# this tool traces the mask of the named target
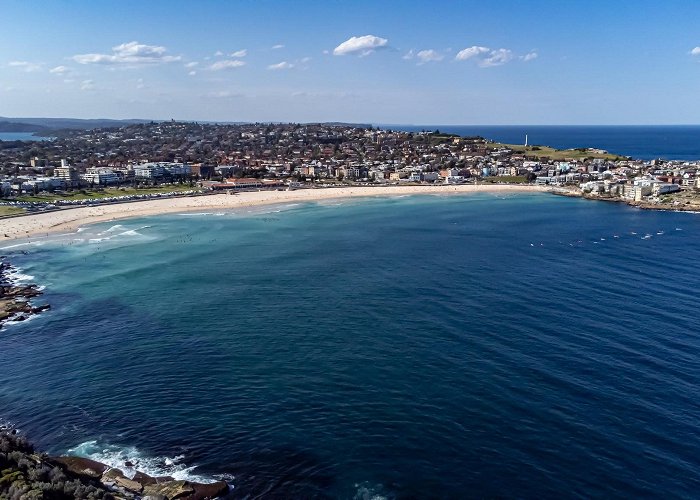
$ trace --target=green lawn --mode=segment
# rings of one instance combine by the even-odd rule
[[[25,209],[17,207],[7,206],[0,206],[0,217],[9,216],[19,215],[20,214],[25,213]]]
[[[571,159],[578,160],[582,160],[588,158],[597,158],[611,160],[624,160],[624,157],[615,154],[605,153],[595,153],[587,150],[581,151],[577,149],[558,150],[547,146],[529,146],[498,143],[489,143],[486,147],[490,149],[508,148],[515,152],[529,156],[535,156],[542,159],[563,160]]]
[[[39,195],[26,195],[16,198],[17,201],[32,202],[54,202],[58,200],[78,200],[97,199],[109,197],[133,195],[142,195],[186,191],[200,191],[202,189],[183,185],[169,185],[165,186],[161,186],[142,188],[123,187],[121,188],[108,188],[101,190],[92,190],[86,189],[78,191],[67,192],[62,194],[54,194],[42,193]]]
[[[525,176],[490,176],[488,177],[483,177],[479,179],[479,182],[483,184],[484,183],[527,183],[527,180]]]

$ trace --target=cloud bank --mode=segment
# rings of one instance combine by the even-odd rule
[[[246,63],[240,60],[221,60],[223,61],[218,61],[209,66],[209,69],[213,71],[219,71],[228,69],[237,68],[245,65]]]
[[[167,49],[162,46],[140,44],[137,40],[112,47],[112,54],[93,53],[73,55],[72,59],[80,64],[124,65],[141,65],[166,63],[178,61],[182,58],[178,56],[166,55]]]

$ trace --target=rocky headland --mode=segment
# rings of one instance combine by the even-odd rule
[[[5,428],[0,430],[0,499],[32,500],[47,499],[53,500],[72,499],[86,499],[203,500],[227,496],[230,490],[229,485],[223,481],[205,484],[175,479],[171,477],[153,477],[138,471],[130,478],[119,469],[86,458],[71,456],[54,457],[36,451],[30,442],[14,430]]]

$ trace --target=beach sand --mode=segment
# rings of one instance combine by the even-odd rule
[[[372,196],[389,196],[413,194],[432,194],[439,195],[496,192],[543,192],[549,189],[543,186],[509,185],[435,185],[431,186],[404,186],[350,187],[307,189],[301,189],[293,191],[250,191],[233,194],[219,194],[191,197],[168,198],[62,209],[58,211],[14,217],[0,220],[0,241],[37,236],[58,231],[65,232],[75,231],[80,227],[92,223],[161,214],[220,209],[231,209],[261,205],[294,202],[304,202],[340,198],[352,198]]]

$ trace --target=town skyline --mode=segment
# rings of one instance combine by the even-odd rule
[[[499,125],[522,124],[696,124],[700,107],[694,83],[700,71],[700,36],[692,24],[700,15],[700,6],[681,2],[640,2],[633,5],[610,5],[596,1],[563,5],[552,2],[502,2],[493,7],[471,2],[443,2],[435,6],[395,2],[312,3],[272,2],[149,2],[146,6],[135,2],[49,3],[6,1],[0,27],[0,116],[24,116],[248,122],[341,122],[386,124]]]

